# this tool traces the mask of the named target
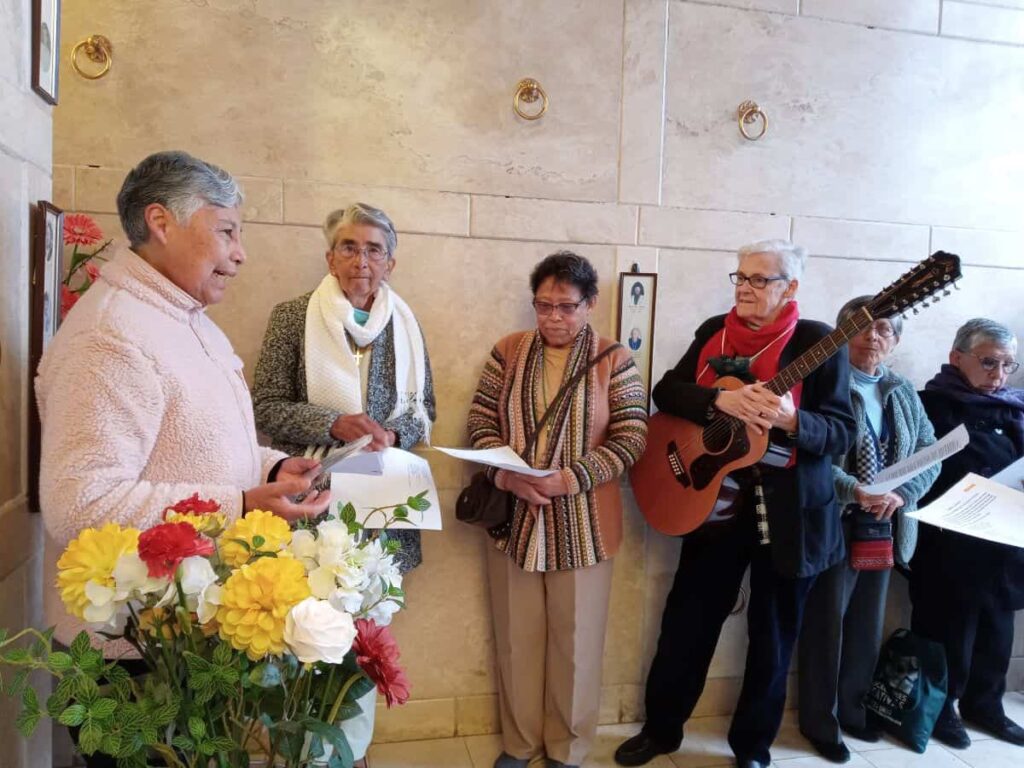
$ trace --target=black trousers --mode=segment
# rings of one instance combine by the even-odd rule
[[[1001,605],[999,600],[988,590],[981,589],[970,595],[940,588],[933,582],[929,584],[926,574],[915,571],[911,583],[912,613],[911,627],[914,632],[942,644],[946,654],[948,677],[947,707],[952,707],[954,701],[959,699],[961,712],[965,717],[1002,718],[1004,714],[1002,699],[1005,692],[1007,673],[1012,652],[1014,628],[1014,611]]]
[[[734,520],[688,535],[684,540],[673,585],[666,602],[656,654],[647,678],[645,733],[666,749],[676,749],[683,738],[683,724],[689,719],[702,692],[721,629],[736,602],[745,570],[750,566],[751,593],[747,611],[749,640],[743,683],[727,740],[737,758],[770,762],[769,749],[778,732],[785,705],[788,670],[801,623],[804,604],[815,578],[783,578],[772,566],[770,546],[757,544],[753,518],[743,515]]]

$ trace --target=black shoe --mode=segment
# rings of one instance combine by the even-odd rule
[[[851,755],[849,750],[844,743],[824,742],[805,736],[819,754],[824,758],[830,762],[840,764],[846,763],[850,761]]]
[[[614,755],[614,759],[617,764],[623,766],[640,766],[647,763],[659,755],[674,752],[679,746],[670,748],[656,742],[647,734],[642,731],[635,736],[622,743],[617,749]]]
[[[522,759],[516,758],[504,752],[502,752],[495,761],[493,768],[527,768],[530,759]]]
[[[971,740],[964,727],[963,720],[950,708],[944,708],[935,724],[932,737],[944,744],[955,749],[965,749],[970,746]]]
[[[881,732],[878,728],[868,725],[861,727],[840,724],[842,731],[854,738],[866,742],[873,743],[878,742],[881,738]]]
[[[1012,720],[1004,715],[997,717],[989,717],[969,715],[965,715],[964,720],[974,726],[1000,740],[1019,746],[1024,746],[1024,729]]]
[[[738,768],[770,768],[770,763],[762,762],[755,759],[741,759],[737,758],[736,764]]]

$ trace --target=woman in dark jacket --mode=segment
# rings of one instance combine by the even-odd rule
[[[637,766],[678,748],[684,725],[700,696],[721,628],[735,604],[744,573],[750,566],[749,645],[743,685],[728,738],[740,768],[759,768],[770,764],[769,748],[778,731],[784,709],[787,673],[805,601],[816,574],[843,560],[844,544],[832,474],[833,457],[848,452],[856,426],[850,405],[848,356],[844,347],[781,399],[757,382],[732,391],[714,389],[713,381],[727,372],[755,381],[767,381],[830,332],[828,325],[800,319],[795,299],[806,251],[784,241],[766,241],[740,249],[738,270],[729,276],[735,286],[735,307],[728,315],[711,318],[702,325],[684,358],[655,386],[653,397],[658,409],[698,424],[707,424],[718,410],[771,433],[771,447],[758,467],[766,504],[770,544],[760,544],[754,509],[754,473],[739,473],[740,495],[731,515],[717,516],[684,539],[678,569],[664,612],[656,656],[648,675],[646,691],[647,720],[641,733],[621,744],[614,757],[620,765]]]
[[[944,645],[947,659],[949,694],[932,736],[950,746],[965,749],[971,742],[953,704],[958,699],[962,719],[1005,741],[1024,746],[1024,729],[1005,716],[1002,700],[1012,647],[1014,611],[1024,608],[1024,550],[925,525],[920,530],[917,552],[911,564],[912,630]],[[1020,367],[1015,359],[1017,340],[1005,326],[987,319],[972,319],[959,329],[947,363],[919,395],[939,438],[964,423],[971,439],[967,447],[943,462],[941,472],[922,505],[942,494],[970,472],[989,478],[1024,455],[1024,390],[1006,387],[1007,378]]]

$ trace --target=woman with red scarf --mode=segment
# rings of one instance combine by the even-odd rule
[[[733,474],[739,491],[736,502],[684,539],[674,583],[666,603],[656,655],[645,686],[647,721],[638,735],[621,744],[614,757],[620,765],[636,766],[678,749],[686,723],[702,691],[721,628],[736,603],[744,573],[750,566],[750,598],[747,611],[749,643],[743,685],[728,738],[740,768],[762,768],[771,762],[769,751],[782,719],[790,660],[802,618],[803,606],[816,575],[843,560],[844,542],[831,468],[834,457],[846,454],[857,431],[849,396],[850,369],[846,349],[842,349],[781,399],[761,385],[832,330],[826,324],[800,319],[795,299],[806,256],[805,249],[774,239],[741,248],[738,269],[729,276],[735,286],[735,307],[726,315],[715,316],[702,324],[684,358],[656,385],[652,396],[659,410],[704,425],[718,412],[724,412],[770,434],[770,451],[754,469]],[[765,495],[770,544],[760,543],[754,508],[755,487]],[[728,374],[751,382],[734,391],[714,389],[713,381]]]

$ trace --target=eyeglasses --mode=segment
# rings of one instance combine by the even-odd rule
[[[872,329],[880,338],[891,338],[895,336],[896,332],[891,323],[886,320],[877,320],[870,326],[863,331],[865,333]]]
[[[388,255],[387,251],[376,244],[369,244],[365,246],[360,246],[353,242],[344,242],[334,246],[333,251],[341,254],[344,258],[351,259],[361,254],[366,256],[369,261],[379,262],[385,259]]]
[[[787,276],[777,276],[767,277],[759,275],[748,276],[740,272],[734,272],[729,274],[730,281],[736,286],[740,286],[748,282],[753,289],[762,289],[766,287],[769,282],[788,280]]]
[[[1016,361],[1003,361],[996,358],[988,357],[980,357],[973,353],[967,352],[968,355],[978,360],[980,365],[985,372],[993,372],[1000,366],[1004,374],[1011,375],[1018,371],[1020,367],[1020,363]]]
[[[545,317],[550,316],[555,310],[562,316],[572,316],[587,299],[585,298],[577,302],[573,303],[562,303],[554,304],[547,302],[534,300],[532,304],[538,316]]]

